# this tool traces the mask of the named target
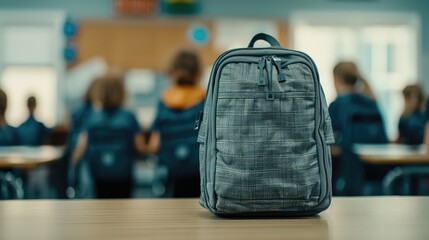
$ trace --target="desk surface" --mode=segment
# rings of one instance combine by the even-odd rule
[[[266,239],[363,239],[367,240],[376,239],[400,240],[429,239],[429,197],[375,197],[373,198],[335,198],[330,209],[316,217],[281,219],[224,219],[216,217],[200,207],[197,199],[173,200],[129,200],[45,201],[6,201],[0,202],[0,233],[1,239],[42,239],[46,240],[71,239],[98,239],[102,240],[117,239],[176,239],[180,240],[205,239],[237,240]]]
[[[429,164],[429,155],[426,151],[426,148],[422,145],[416,146],[412,146],[400,144],[382,144],[378,145],[360,144],[356,144],[352,147],[355,154],[359,155],[360,159],[365,162],[375,164],[420,164],[425,163]]]
[[[62,157],[63,151],[63,147],[45,146],[32,147],[24,146],[16,146],[10,147],[0,147],[0,168],[8,168],[12,167],[25,168],[29,168],[37,166],[41,164],[52,162]]]

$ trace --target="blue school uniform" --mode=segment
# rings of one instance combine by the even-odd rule
[[[132,179],[132,169],[135,152],[134,141],[134,137],[141,132],[139,124],[134,114],[131,112],[122,108],[117,109],[96,111],[92,111],[89,115],[86,122],[83,127],[82,132],[88,133],[88,144],[85,157],[89,161],[89,165],[92,173],[97,196],[100,198],[123,198],[130,197],[131,193]],[[113,165],[115,168],[108,167]]]
[[[81,131],[85,131],[92,127],[105,126],[112,128],[124,128],[134,133],[134,134],[138,134],[141,130],[140,126],[134,113],[122,108],[118,108],[113,110],[102,110],[98,111],[93,109],[87,116],[85,123],[83,123]]]
[[[417,111],[415,112],[410,114],[410,115],[403,117],[401,117],[398,125],[399,133],[399,141],[402,143],[406,144],[415,145],[422,144],[424,140],[424,131],[426,119],[425,113]]]
[[[172,109],[168,107],[161,101],[158,103],[157,116],[152,126],[152,130],[159,131],[161,139],[161,144],[159,154],[159,160],[161,165],[166,166],[169,170],[169,174],[166,185],[170,192],[172,191],[174,197],[199,197],[199,146],[197,142],[197,137],[198,131],[193,130],[194,126],[195,118],[199,112],[203,110],[203,102],[186,109]]]
[[[92,105],[89,103],[83,103],[75,109],[71,115],[70,124],[70,131],[68,136],[67,145],[65,151],[66,159],[70,158],[76,146],[78,139],[79,135],[84,128],[85,124],[92,112],[97,110],[93,109]],[[74,168],[67,169],[69,162],[64,162],[68,177],[67,180],[69,185],[79,189],[79,197],[83,197],[92,196],[92,181],[90,176],[87,171],[87,166],[86,162],[82,161]],[[82,191],[89,195],[81,195]]]
[[[381,115],[381,113],[375,101],[363,95],[355,93],[351,93],[339,96],[338,96],[335,101],[330,104],[329,111],[331,117],[333,130],[337,137],[342,136],[341,142],[354,143],[387,143],[388,141]]]
[[[80,106],[72,113],[71,118],[71,126],[69,136],[68,145],[70,150],[74,149],[77,142],[78,136],[79,134],[82,130],[85,125],[85,123],[88,118],[92,112],[93,111],[94,111],[90,103],[85,103]]]
[[[425,119],[426,123],[427,122],[429,121],[429,99],[426,103]]]
[[[33,146],[42,145],[44,141],[49,133],[49,129],[42,123],[38,121],[33,117],[35,116],[29,116],[29,118],[18,127],[17,130],[18,132],[20,145],[26,145]]]
[[[18,134],[16,128],[13,127],[9,125],[5,125],[7,126],[0,126],[0,146],[9,146],[18,145],[19,143],[19,139]]]
[[[176,175],[197,174],[199,170],[198,165],[198,151],[199,147],[196,141],[198,132],[193,129],[196,116],[199,112],[203,110],[203,102],[187,109],[178,110],[169,108],[160,100],[157,110],[157,116],[152,125],[151,129],[155,131],[159,131],[161,136],[161,145],[159,153],[160,163],[175,169],[177,171],[181,171]],[[188,161],[184,161],[180,158],[193,158]],[[197,163],[190,166],[183,165],[186,163]],[[187,157],[182,157],[186,153]],[[183,166],[175,166],[178,164]]]
[[[365,165],[361,161],[357,160],[351,150],[354,143],[375,144],[384,144],[388,142],[386,133],[381,113],[376,102],[368,97],[356,93],[352,93],[340,96],[329,106],[329,112],[331,116],[333,128],[335,133],[336,141],[342,147],[342,153],[338,159],[333,158],[332,168],[334,185],[338,194],[361,194],[362,178],[365,182],[371,191],[377,192],[377,187],[373,186],[379,186],[380,176],[384,176],[391,167]],[[340,182],[344,187],[338,187]]]

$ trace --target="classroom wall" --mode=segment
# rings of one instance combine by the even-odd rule
[[[421,60],[421,64],[419,72],[420,80],[429,92],[429,81],[424,78],[429,75],[429,1],[425,0],[375,0],[371,1],[363,0],[270,0],[263,1],[259,0],[201,0],[202,4],[201,14],[199,16],[207,18],[222,17],[233,17],[274,18],[287,20],[293,12],[311,10],[336,11],[389,11],[414,12],[420,15],[421,19],[421,30],[420,47],[422,51],[420,56]],[[114,14],[112,10],[112,1],[108,0],[39,0],[35,1],[21,0],[16,0],[10,1],[0,0],[0,8],[23,8],[46,9],[65,9],[72,16],[78,18],[111,18]]]
[[[424,85],[427,92],[429,92],[429,1],[424,1],[424,5],[422,7],[421,11],[426,13],[422,15],[422,39],[421,37],[422,45],[422,68],[420,77],[420,81]]]

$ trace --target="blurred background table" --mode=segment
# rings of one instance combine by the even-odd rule
[[[394,193],[394,183],[403,178],[402,188],[408,190],[408,194],[416,195],[418,191],[418,184],[422,176],[429,176],[429,155],[424,145],[385,144],[354,144],[352,148],[352,152],[357,155],[362,162],[374,165],[382,165],[397,166],[391,170],[383,177],[382,186],[383,194],[389,195]]]
[[[30,168],[35,167],[39,165],[48,163],[53,162],[61,158],[63,151],[63,147],[51,146],[39,146],[35,147],[25,146],[15,146],[11,147],[9,146],[7,147],[0,147],[0,168]]]
[[[26,170],[34,168],[44,164],[51,163],[60,159],[63,154],[63,147],[51,146],[39,146],[35,147],[25,146],[9,146],[7,147],[0,147],[0,182],[1,190],[0,199],[16,198],[20,199],[24,198],[24,192],[22,180],[18,177],[15,176],[13,169],[19,169]]]
[[[353,147],[353,152],[358,155],[360,159],[364,162],[374,164],[421,164],[419,163],[429,164],[429,154],[427,154],[426,149],[424,145],[420,145],[414,146],[399,144],[355,144]]]
[[[184,239],[188,240],[197,239],[232,239],[236,240],[267,239],[384,239],[427,239],[429,235],[427,224],[429,220],[429,197],[372,197],[370,198],[334,198],[332,205],[329,209],[318,216],[302,218],[242,219],[222,219],[211,214],[199,206],[197,199],[176,200],[172,199],[120,200],[93,200],[79,201],[75,200],[61,201],[57,200],[35,201],[0,201],[0,222],[2,239],[89,239]]]

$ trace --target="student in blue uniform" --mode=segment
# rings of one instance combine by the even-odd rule
[[[399,133],[398,143],[414,145],[422,144],[424,139],[424,128],[426,120],[425,107],[425,98],[423,90],[420,85],[414,84],[416,85],[410,85],[405,87],[402,93],[404,98],[405,106],[398,125]]]
[[[124,101],[126,96],[124,82],[122,76],[116,75],[107,75],[98,79],[99,83],[99,90],[101,107],[100,111],[92,111],[87,117],[78,138],[77,144],[72,157],[73,162],[75,166],[81,160],[83,156],[89,161],[96,192],[97,198],[127,198],[131,196],[132,186],[132,159],[135,152],[143,153],[145,149],[144,139],[137,120],[133,113],[123,108]],[[116,130],[120,129],[118,138],[128,138],[121,142],[115,142],[115,137],[93,137],[92,133],[99,128],[103,128],[96,133],[104,136],[108,136],[119,133]],[[119,164],[117,169],[109,169],[108,164]],[[110,172],[100,172],[100,168],[106,169]],[[121,165],[126,167],[120,169]],[[121,171],[125,168],[126,172]],[[114,163],[111,161],[118,161]]]
[[[428,99],[426,103],[425,120],[425,126],[424,139],[424,143],[428,152],[429,152],[429,101]]]
[[[99,84],[100,86],[100,79],[94,79],[90,84],[87,90],[84,95],[83,100],[81,105],[74,110],[71,116],[71,125],[68,144],[71,149],[73,150],[76,144],[79,134],[82,130],[88,117],[92,112],[101,111],[100,92],[99,94],[100,89]]]
[[[7,108],[7,96],[4,91],[0,89],[0,146],[8,146],[15,145],[19,144],[19,140],[18,135],[16,128],[13,127],[9,125],[8,124],[6,120],[5,115]]]
[[[32,96],[27,99],[27,107],[29,112],[29,116],[27,120],[21,124],[18,128],[19,139],[20,145],[28,145],[33,146],[42,145],[46,139],[49,133],[49,129],[41,122],[37,121],[34,115],[37,105],[36,97]]]
[[[101,107],[99,90],[100,80],[95,79],[90,83],[83,96],[82,101],[72,112],[70,120],[70,130],[67,139],[67,143],[62,161],[58,161],[55,165],[55,168],[52,172],[53,177],[61,197],[65,197],[67,187],[72,186],[76,191],[73,197],[84,198],[90,198],[94,196],[91,176],[88,172],[88,165],[86,161],[79,161],[80,164],[72,165],[71,157],[77,143],[79,135],[82,131],[86,121],[91,114],[91,113],[101,111]]]
[[[157,115],[152,127],[153,132],[149,142],[148,148],[150,152],[158,153],[160,164],[166,166],[169,170],[169,177],[167,181],[167,188],[172,188],[173,197],[199,197],[200,190],[199,183],[199,166],[197,136],[198,132],[193,130],[196,115],[203,109],[203,102],[205,95],[205,90],[199,86],[201,73],[201,65],[198,57],[194,52],[182,51],[176,55],[169,70],[169,75],[173,83],[171,87],[163,92],[157,110]]]
[[[339,158],[333,158],[332,169],[333,174],[332,178],[335,194],[346,195],[377,194],[380,190],[380,177],[384,176],[388,169],[364,165],[351,151],[353,144],[357,143],[374,144],[378,144],[387,143],[388,141],[381,113],[376,103],[374,95],[366,81],[362,78],[356,65],[352,62],[339,62],[333,70],[335,87],[338,95],[334,102],[329,105],[329,111],[332,121],[332,126],[335,134],[336,144],[341,146],[342,150]]]
[[[5,117],[6,112],[7,108],[7,96],[4,91],[0,89],[0,146],[11,146],[16,145],[19,143],[18,134],[16,128],[13,127],[9,125],[8,124]],[[3,175],[4,172],[8,172],[13,171],[15,170],[7,168],[3,168],[1,169],[0,170],[0,175]],[[7,188],[1,190],[0,193],[0,198],[1,198],[4,191],[8,191]],[[13,174],[17,176],[17,173]],[[4,181],[1,178],[0,181]]]
[[[329,105],[329,112],[332,120],[332,124],[337,143],[345,142],[350,144],[353,143],[387,143],[388,140],[385,131],[381,113],[376,103],[374,95],[366,81],[362,78],[356,65],[352,62],[340,62],[335,67],[333,71],[334,77],[334,82],[337,93],[337,98]],[[363,128],[361,132],[356,128]]]

